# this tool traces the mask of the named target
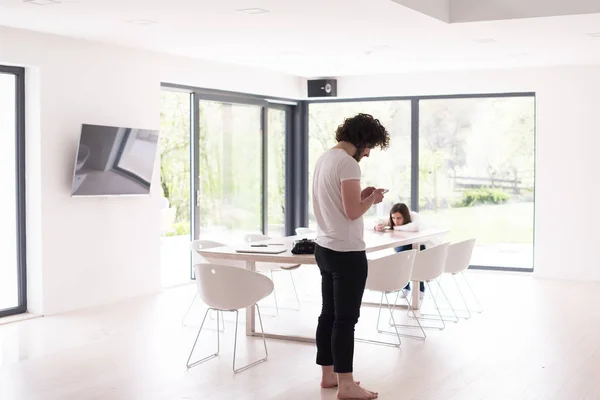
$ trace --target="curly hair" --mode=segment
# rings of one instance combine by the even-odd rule
[[[386,128],[381,124],[379,120],[368,114],[360,113],[353,117],[345,119],[344,123],[339,126],[336,131],[336,141],[339,142],[345,141],[350,143],[360,150],[368,148],[371,149],[379,146],[382,150],[388,148],[390,139]]]

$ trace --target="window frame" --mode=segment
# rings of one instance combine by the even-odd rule
[[[16,84],[15,97],[16,122],[15,137],[15,147],[16,154],[15,161],[16,187],[15,196],[17,217],[16,215],[17,263],[18,295],[18,307],[0,310],[0,318],[27,312],[27,280],[26,245],[26,167],[25,158],[26,154],[25,149],[25,120],[26,116],[25,105],[25,68],[12,66],[6,66],[0,65],[0,73],[14,75]]]

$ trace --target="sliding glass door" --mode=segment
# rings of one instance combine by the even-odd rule
[[[0,242],[3,246],[2,259],[0,266],[0,317],[27,312],[26,295],[25,250],[25,231],[24,198],[25,194],[24,163],[24,69],[0,66],[0,132],[0,148],[3,152],[0,158],[0,178],[5,189],[1,211],[2,226],[0,230]]]
[[[203,99],[201,94],[197,94],[197,129],[195,151],[196,179],[195,238],[210,240],[226,243],[241,242],[248,233],[260,233],[275,237],[285,235],[286,142],[291,119],[290,106],[274,105],[260,101],[236,102]]]
[[[289,107],[285,106],[276,106],[270,105],[266,110],[267,114],[267,125],[266,146],[267,150],[265,166],[266,168],[265,175],[267,183],[265,196],[266,202],[265,208],[267,213],[267,221],[264,234],[273,237],[285,236],[285,203],[286,181],[286,139],[290,129],[291,121],[291,111]]]
[[[199,228],[198,237],[225,243],[242,239],[245,234],[262,232],[262,108],[258,106],[198,100],[198,128],[199,137],[196,155],[198,159],[197,216]]]

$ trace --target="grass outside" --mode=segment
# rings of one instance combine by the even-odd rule
[[[427,225],[443,228],[448,228],[450,231],[446,239],[453,242],[476,237],[478,246],[506,243],[517,244],[533,244],[534,214],[534,202],[526,203],[519,203],[496,205],[481,205],[477,206],[443,209],[436,212],[430,211],[424,211],[420,214]],[[174,231],[167,236],[176,236],[189,234],[189,221],[175,223]],[[365,227],[371,227],[377,218],[372,217],[365,220]]]
[[[481,205],[477,206],[445,209],[436,212],[430,211],[425,211],[421,213],[425,223],[438,227],[449,228],[450,232],[446,239],[453,242],[476,237],[478,245],[486,245],[503,243],[524,244],[532,244],[534,235],[534,202],[526,203],[520,203],[496,205]]]

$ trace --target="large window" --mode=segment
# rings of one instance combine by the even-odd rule
[[[1,159],[0,178],[4,185],[5,191],[2,206],[2,227],[0,231],[0,241],[3,245],[2,260],[0,264],[0,317],[20,313],[27,312],[26,297],[24,224],[25,220],[24,209],[25,184],[24,169],[24,70],[20,68],[6,67],[0,66],[0,127],[0,148],[3,152]]]
[[[309,225],[315,227],[315,221],[312,206],[312,178],[315,164],[319,156],[326,150],[335,145],[335,129],[344,122],[345,118],[361,113],[369,113],[379,120],[387,129],[391,137],[389,149],[385,151],[377,150],[371,152],[370,157],[362,159],[360,163],[362,174],[363,185],[390,189],[383,203],[373,208],[365,215],[365,226],[374,223],[376,219],[385,217],[393,202],[401,201],[410,204],[411,192],[411,101],[364,101],[355,102],[313,103],[309,105],[309,208]]]
[[[335,129],[347,118],[361,112],[371,114],[382,122],[391,135],[390,148],[384,152],[372,152],[370,158],[361,160],[364,187],[369,185],[391,189],[383,203],[371,209],[365,216],[365,226],[369,227],[374,219],[387,217],[391,203],[403,202],[422,214],[427,225],[449,228],[450,234],[446,239],[453,242],[475,237],[477,241],[472,261],[473,265],[490,268],[533,269],[533,261],[535,134],[535,98],[532,94],[514,95],[424,98],[392,100],[316,102],[309,105],[309,152],[308,156],[309,176],[309,224],[315,225],[312,207],[312,174],[317,158],[327,149],[334,145]],[[411,121],[411,116],[419,116],[416,121]],[[411,182],[418,184],[411,188]]]
[[[534,202],[535,98],[528,97],[513,97],[445,99],[420,100],[419,143],[419,208],[424,217],[433,224],[450,228],[449,240],[454,241],[476,238],[478,242],[471,262],[475,265],[493,267],[532,268],[533,256]]]

